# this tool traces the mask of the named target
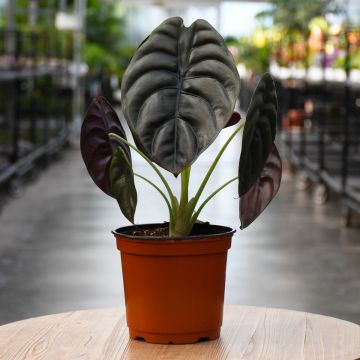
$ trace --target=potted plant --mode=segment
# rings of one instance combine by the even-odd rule
[[[90,175],[99,188],[117,200],[123,215],[133,224],[137,200],[134,177],[142,179],[158,191],[168,207],[169,216],[168,223],[136,225],[119,228],[114,233],[122,262],[127,320],[131,338],[140,338],[157,343],[189,343],[219,337],[222,319],[227,251],[230,247],[234,230],[228,227],[199,222],[198,218],[205,205],[228,184],[238,180],[241,228],[245,228],[262,212],[278,191],[281,177],[281,161],[274,142],[276,129],[277,103],[274,83],[270,75],[266,74],[260,80],[247,113],[246,122],[241,123],[225,143],[211,164],[199,188],[193,196],[189,197],[189,183],[191,167],[200,154],[212,143],[223,128],[238,123],[241,116],[233,110],[239,94],[239,76],[231,55],[217,31],[206,20],[197,20],[188,28],[184,26],[181,18],[175,17],[162,22],[139,46],[124,75],[122,83],[122,109],[136,146],[126,139],[125,132],[113,108],[102,96],[94,99],[84,119],[81,134],[81,152]],[[222,155],[229,144],[244,127],[238,177],[230,179],[201,202],[200,197]],[[130,149],[140,154],[158,176],[163,188],[133,171]],[[160,167],[181,178],[181,193],[178,199],[161,172]]]

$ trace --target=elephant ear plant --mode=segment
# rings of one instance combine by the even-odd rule
[[[126,138],[124,130],[114,110],[103,97],[98,97],[92,102],[83,122],[81,137],[81,152],[90,175],[98,187],[117,200],[124,216],[133,223],[137,200],[134,176],[144,180],[159,192],[169,209],[169,237],[183,237],[189,235],[203,208],[214,196],[230,183],[238,181],[241,228],[247,227],[266,207],[278,191],[281,178],[281,161],[274,142],[276,129],[277,103],[274,82],[268,73],[262,77],[254,93],[246,118],[230,136],[210,165],[206,174],[194,196],[189,197],[189,183],[191,167],[201,153],[211,145],[224,127],[238,123],[240,115],[233,110],[239,95],[240,82],[236,66],[222,38],[214,28],[204,20],[197,20],[188,28],[184,26],[181,18],[175,17],[166,20],[149,35],[138,48],[124,75],[122,83],[122,111],[133,136],[136,146],[130,143]],[[237,176],[227,181],[200,203],[200,198],[215,168],[228,145],[243,128],[242,147]],[[163,188],[133,170],[131,162],[130,148],[141,155],[158,176]],[[181,178],[181,193],[178,199],[160,171],[160,167]]]

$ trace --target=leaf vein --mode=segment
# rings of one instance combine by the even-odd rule
[[[211,105],[208,100],[196,94],[192,93],[188,91],[184,91],[182,90],[181,92],[182,94],[192,96],[197,98],[203,102],[203,104],[204,102],[210,111],[211,117],[211,118],[215,127],[216,128],[217,128],[217,124],[216,119],[214,113],[214,111]]]

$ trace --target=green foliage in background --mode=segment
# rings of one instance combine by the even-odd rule
[[[36,23],[31,26],[29,24],[29,8],[30,4],[29,0],[15,0],[16,14],[15,20],[17,29],[24,31],[30,30],[35,31],[55,31],[54,20],[53,21],[55,11],[57,8],[57,0],[38,0],[37,3],[38,12],[36,20]]]
[[[330,14],[339,14],[345,10],[338,1],[334,0],[270,0],[270,9],[259,13],[255,16],[261,21],[265,22],[271,20],[271,28],[276,29],[282,34],[278,41],[274,41],[274,54],[281,66],[289,66],[289,62],[302,67],[308,67],[310,59],[306,52],[306,46],[309,36],[311,27],[315,21],[318,25],[327,26],[325,15]]]
[[[267,71],[269,65],[271,46],[270,42],[265,41],[261,42],[256,42],[253,36],[247,37],[242,37],[238,39],[231,37],[226,38],[226,42],[229,47],[235,47],[238,52],[235,58],[236,62],[239,62],[245,65],[247,69],[257,73],[261,73]]]
[[[290,60],[296,61],[298,65],[305,66],[304,52],[305,42],[309,35],[310,25],[314,19],[322,19],[326,14],[333,13],[339,14],[343,9],[336,0],[269,0],[270,8],[255,15],[259,22],[259,26],[254,30],[250,36],[238,39],[228,38],[227,41],[228,46],[234,46],[238,49],[237,60],[245,65],[247,69],[259,73],[267,71],[271,57],[276,57],[282,66],[287,66]]]
[[[349,65],[351,69],[360,69],[360,49],[357,49],[352,55],[350,58]],[[345,68],[346,59],[344,55],[341,56],[340,56],[334,61],[333,66],[334,68],[338,68],[343,69]]]
[[[29,0],[15,0],[15,29],[21,32],[23,40],[21,44],[21,50],[22,54],[28,54],[32,52],[36,53],[39,58],[47,52],[52,57],[59,57],[67,59],[72,59],[73,55],[73,46],[72,31],[66,30],[59,31],[55,26],[55,16],[58,9],[58,1],[54,0],[37,0],[37,14],[35,24],[29,24]],[[7,22],[7,6],[6,2],[0,8],[0,27],[5,27]]]
[[[323,16],[330,13],[338,13],[342,11],[342,9],[338,2],[334,0],[270,0],[270,9],[261,12],[257,14],[257,18],[261,20],[267,19],[271,19],[273,25],[285,30],[289,33],[307,33],[309,24],[313,18]]]
[[[121,78],[125,69],[133,54],[135,49],[124,46],[125,11],[123,11],[118,1],[110,0],[105,2],[100,0],[88,0],[86,19],[86,36],[84,48],[84,58],[89,67],[90,73],[96,75],[105,72],[109,74],[115,74]]]

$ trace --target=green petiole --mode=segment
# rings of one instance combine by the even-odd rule
[[[164,193],[158,186],[148,179],[141,175],[136,173],[133,175],[143,180],[149,184],[153,187],[158,191],[165,201],[169,211],[170,217],[170,219],[173,219],[173,213],[170,202],[169,201]]]
[[[159,170],[147,156],[125,139],[118,135],[113,133],[108,133],[109,137],[113,137],[127,145],[145,159],[158,175],[165,187],[169,196],[170,201],[162,190],[155,184],[140,174],[134,173],[134,175],[148,183],[158,191],[165,201],[168,208],[170,217],[169,228],[169,236],[177,236],[188,235],[191,231],[200,213],[207,203],[219,192],[228,185],[238,179],[238,177],[234,177],[222,185],[208,196],[195,212],[195,208],[215,168],[224,152],[232,140],[243,128],[245,124],[243,123],[232,134],[222,147],[211,165],[194,197],[189,200],[189,184],[191,169],[190,165],[181,172],[181,188],[180,203],[174,195],[168,183]]]
[[[195,196],[194,197],[193,209],[194,209],[206,185],[209,179],[220,159],[222,155],[232,140],[240,131],[244,126],[245,122],[239,126],[229,138],[222,147],[213,162],[205,176]]]
[[[108,135],[109,137],[113,137],[132,148],[135,151],[146,160],[151,167],[152,167],[159,177],[163,183],[169,195],[171,202],[173,208],[174,208],[176,203],[174,195],[172,192],[170,187],[163,175],[161,173],[149,158],[137,148],[126,140],[120,136],[114,133],[109,133]]]
[[[218,193],[224,188],[231,183],[237,180],[238,178],[239,177],[234,177],[225,183],[208,196],[203,202],[198,209],[193,215],[191,219],[191,225],[193,226],[199,215],[202,210],[207,203]]]

